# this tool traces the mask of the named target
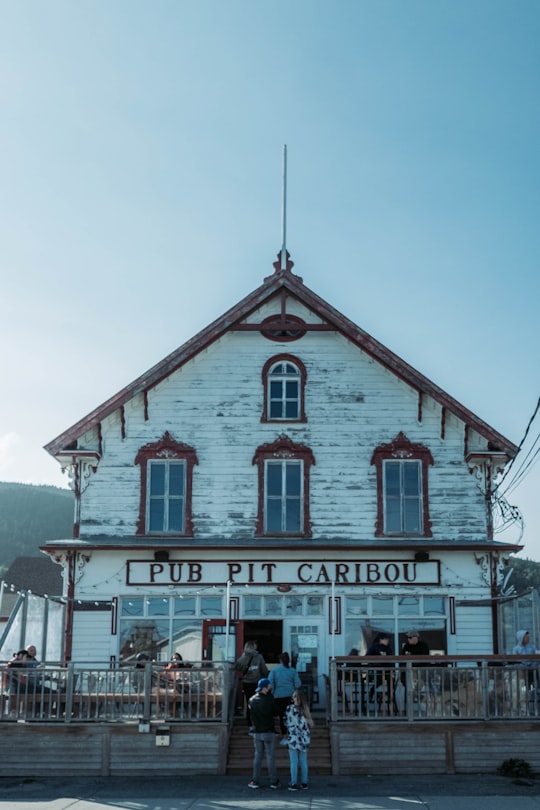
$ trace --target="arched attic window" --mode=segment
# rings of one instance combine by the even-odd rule
[[[262,445],[256,451],[252,462],[258,466],[258,512],[255,532],[257,536],[290,536],[311,537],[311,529],[309,505],[310,487],[310,468],[315,462],[311,449],[304,445],[293,443],[289,437],[282,435],[275,442]]]
[[[173,439],[167,431],[160,440],[146,445],[139,450],[134,463],[141,465],[141,482],[139,516],[137,527],[137,535],[174,535],[193,536],[192,505],[192,475],[194,465],[199,463],[194,449]]]
[[[263,414],[261,418],[261,422],[281,422],[285,421],[306,422],[305,405],[305,387],[307,376],[304,364],[296,357],[286,354],[271,357],[265,364],[262,371],[262,378],[264,394]]]
[[[430,450],[424,446],[412,443],[401,431],[390,443],[381,445],[374,450],[371,461],[376,466],[377,476],[377,515],[375,536],[432,537],[431,524],[429,517],[428,478],[428,467],[434,463]]]

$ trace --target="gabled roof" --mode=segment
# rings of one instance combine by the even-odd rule
[[[250,328],[243,322],[266,302],[277,294],[281,294],[281,306],[284,313],[287,296],[295,298],[320,317],[324,325],[311,325],[313,329],[327,328],[338,332],[408,384],[422,395],[427,395],[482,436],[492,445],[492,449],[514,456],[519,448],[454,399],[448,394],[347,318],[303,284],[302,279],[290,271],[293,265],[287,253],[286,267],[282,269],[279,262],[274,263],[275,273],[265,279],[264,283],[209,325],[145,373],[65,431],[46,445],[45,449],[54,456],[67,449],[73,449],[77,439],[137,395],[144,394],[230,330]],[[251,329],[262,329],[261,324],[253,324]]]
[[[17,590],[24,590],[40,595],[61,596],[63,592],[63,585],[62,570],[60,566],[51,561],[50,557],[40,556],[20,556],[15,559],[3,577],[5,582]]]

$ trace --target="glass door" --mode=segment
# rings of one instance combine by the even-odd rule
[[[296,668],[302,681],[302,685],[309,698],[311,708],[320,709],[325,706],[325,692],[323,675],[328,673],[328,660],[326,648],[325,619],[299,618],[284,621],[283,630],[284,649],[290,652],[292,665]]]

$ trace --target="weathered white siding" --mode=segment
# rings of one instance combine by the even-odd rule
[[[148,392],[148,421],[144,420],[143,396],[137,396],[124,408],[126,439],[122,438],[119,410],[102,423],[103,455],[96,474],[90,476],[82,498],[81,537],[105,535],[134,536],[139,509],[140,468],[133,463],[140,447],[159,439],[165,431],[197,450],[198,463],[193,472],[193,515],[196,535],[209,539],[219,537],[252,538],[257,514],[257,469],[252,463],[255,448],[283,433],[312,449],[316,463],[311,472],[310,504],[314,538],[372,540],[376,517],[376,476],[370,460],[374,449],[403,431],[412,442],[428,446],[435,461],[429,472],[429,500],[434,542],[485,539],[485,502],[464,461],[464,423],[447,413],[445,424],[445,438],[441,438],[441,407],[424,397],[421,423],[418,419],[418,393],[336,332],[313,332],[290,344],[273,343],[256,332],[228,333]],[[261,370],[270,357],[285,352],[299,357],[307,368],[306,424],[261,424],[263,401]],[[97,450],[97,432],[91,431],[79,445]],[[483,446],[474,433],[469,442]],[[297,307],[305,318],[305,307]]]

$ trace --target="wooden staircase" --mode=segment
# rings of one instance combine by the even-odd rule
[[[227,769],[227,774],[236,775],[251,776],[253,759],[253,738],[249,735],[245,719],[236,718],[232,726],[228,752]],[[332,769],[330,741],[328,727],[324,718],[317,718],[315,715],[314,720],[315,724],[311,731],[311,743],[308,756],[309,773],[313,775],[331,775]],[[287,746],[278,745],[282,735],[276,735],[275,757],[278,775],[282,783],[287,783],[289,779],[289,759]],[[263,773],[266,773],[266,763],[263,759]]]

